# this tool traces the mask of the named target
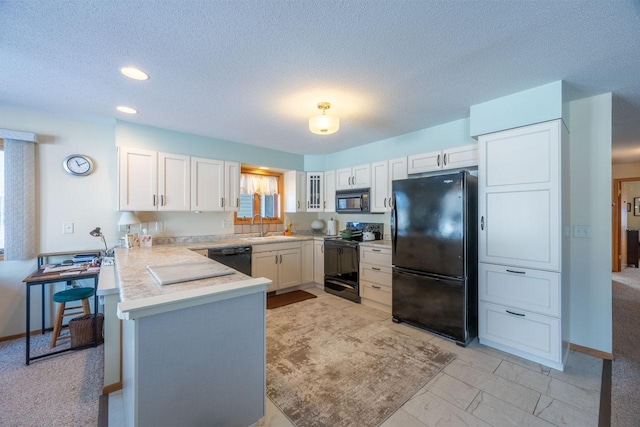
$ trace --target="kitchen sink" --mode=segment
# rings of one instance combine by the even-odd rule
[[[256,241],[275,240],[279,240],[294,239],[297,237],[293,236],[276,235],[274,236],[270,236],[254,237],[248,238],[245,240],[252,241]]]

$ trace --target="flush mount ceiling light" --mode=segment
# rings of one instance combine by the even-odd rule
[[[134,67],[124,67],[120,69],[120,70],[122,74],[132,79],[137,80],[148,80],[149,76],[144,72]]]
[[[138,111],[130,107],[124,106],[116,106],[117,110],[123,113],[130,114],[137,114],[138,112]]]
[[[339,118],[335,116],[326,115],[326,111],[332,106],[329,102],[321,102],[316,106],[323,111],[321,115],[314,116],[309,119],[309,128],[312,133],[320,135],[329,135],[334,133],[338,131],[339,127]]]

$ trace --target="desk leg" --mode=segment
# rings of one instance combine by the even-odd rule
[[[98,288],[98,282],[99,284],[98,276],[94,277],[94,286],[95,290],[94,295],[94,319],[93,338],[94,346],[98,345],[97,337],[98,339],[98,316],[97,318],[98,310],[98,300],[99,300],[97,292]]]
[[[26,350],[26,365],[29,365],[30,361],[30,290],[31,286],[27,283],[26,290],[26,338],[25,336],[26,342],[25,346]]]
[[[41,285],[41,319],[42,325],[41,330],[41,334],[45,335],[45,284]]]

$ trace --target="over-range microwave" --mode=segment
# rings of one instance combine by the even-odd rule
[[[370,190],[368,189],[350,190],[336,191],[336,213],[370,213],[370,206],[369,202]]]

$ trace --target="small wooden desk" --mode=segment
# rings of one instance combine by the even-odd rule
[[[98,306],[98,293],[97,295],[99,271],[94,272],[78,271],[73,274],[62,274],[63,272],[44,273],[44,269],[39,268],[23,280],[26,286],[26,360],[26,365],[29,365],[32,360],[36,360],[44,357],[72,350],[76,350],[91,347],[97,346],[98,328],[98,323],[97,318],[94,324],[94,328],[93,343],[85,346],[70,348],[51,352],[33,357],[30,356],[30,339],[31,335],[30,324],[30,299],[31,287],[39,284],[42,288],[42,334],[45,334],[44,321],[44,285],[59,282],[66,282],[74,280],[94,278],[94,314],[97,314]],[[41,265],[39,259],[39,266]]]

